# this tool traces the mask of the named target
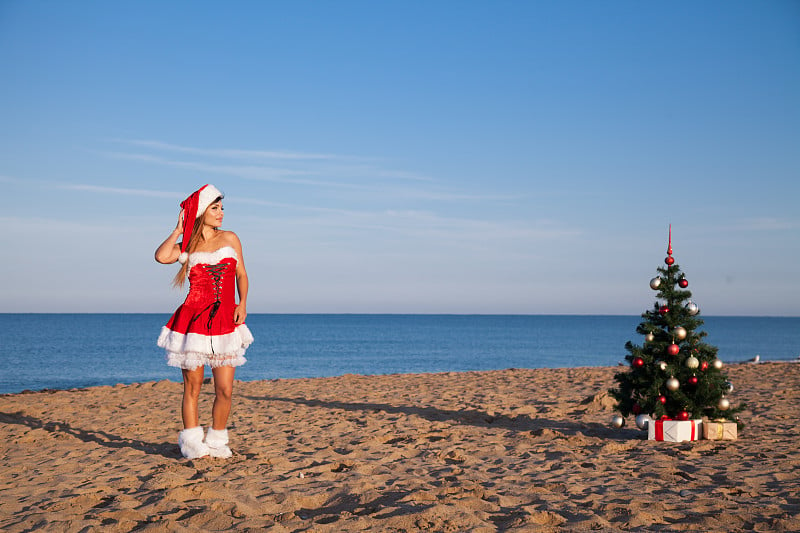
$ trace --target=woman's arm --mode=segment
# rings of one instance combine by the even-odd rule
[[[246,307],[247,303],[247,297],[249,286],[248,278],[243,258],[241,242],[235,233],[231,232],[232,245],[237,253],[238,258],[236,270],[236,280],[239,299],[239,303],[234,311],[234,323],[239,324],[244,323],[247,313]]]
[[[155,251],[155,260],[160,263],[165,264],[175,263],[177,261],[180,254],[180,246],[176,243],[183,233],[183,226],[184,210],[182,209],[179,215],[178,223],[176,227],[173,231]]]

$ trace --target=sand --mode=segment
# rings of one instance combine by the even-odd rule
[[[736,389],[731,399],[750,404],[741,417],[747,424],[737,441],[647,442],[645,433],[629,425],[622,430],[608,427],[613,403],[607,394],[616,368],[547,369],[381,376],[344,376],[333,378],[237,382],[230,428],[233,459],[182,459],[176,446],[182,385],[169,381],[65,391],[49,391],[0,396],[0,529],[7,531],[265,531],[768,531],[800,531],[800,364],[768,363],[725,367]],[[206,384],[201,400],[204,423],[209,422],[213,388]]]

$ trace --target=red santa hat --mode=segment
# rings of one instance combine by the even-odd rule
[[[186,252],[195,221],[204,214],[207,208],[218,198],[224,196],[217,188],[210,184],[206,184],[198,190],[193,193],[179,205],[184,209],[183,230],[183,238],[181,246],[181,252]]]

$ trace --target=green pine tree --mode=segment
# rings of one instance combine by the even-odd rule
[[[658,268],[658,276],[651,281],[651,288],[657,290],[657,300],[652,309],[642,314],[643,320],[635,330],[646,338],[641,346],[629,341],[624,345],[629,354],[624,358],[630,365],[630,370],[614,374],[618,387],[610,390],[611,395],[618,400],[617,409],[624,418],[630,415],[647,414],[656,419],[666,416],[673,419],[733,419],[745,406],[735,406],[725,397],[732,388],[718,358],[717,348],[702,341],[708,333],[697,330],[704,322],[698,317],[699,309],[691,300],[691,292],[686,289],[688,282],[672,256],[671,231],[666,266]],[[726,400],[731,405],[725,409]]]

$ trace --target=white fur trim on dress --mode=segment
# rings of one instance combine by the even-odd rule
[[[234,248],[228,246],[224,246],[212,252],[194,252],[188,255],[188,267],[190,268],[197,264],[207,264],[211,265],[216,264],[227,258],[232,258],[238,261],[238,257]]]
[[[246,324],[241,324],[230,334],[210,336],[194,333],[183,334],[171,330],[164,325],[156,345],[166,350],[167,365],[175,367],[190,370],[206,365],[212,368],[227,366],[235,367],[243,365],[246,361],[244,354],[248,346],[255,340]]]

